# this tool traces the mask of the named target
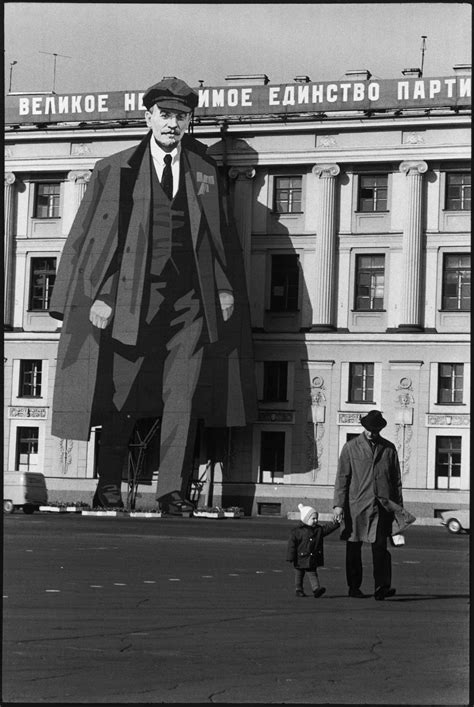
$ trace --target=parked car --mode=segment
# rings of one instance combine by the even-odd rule
[[[457,509],[455,510],[449,510],[441,513],[441,524],[447,527],[449,532],[457,534],[461,532],[470,532],[470,514],[469,509]]]
[[[25,472],[15,471],[15,472],[4,472],[4,513],[11,513],[18,508],[22,508],[24,513],[32,513],[39,508],[39,506],[47,504],[47,489],[44,474],[36,472]]]

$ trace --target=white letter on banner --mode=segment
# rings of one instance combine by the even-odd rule
[[[312,102],[314,103],[323,102],[324,98],[323,97],[323,86],[324,85],[321,84],[317,85],[313,85],[312,90]]]
[[[309,101],[309,86],[307,85],[299,85],[298,88],[298,95],[297,102],[302,104],[303,103],[308,103]]]
[[[86,95],[84,99],[84,110],[87,112],[93,112],[95,108],[95,100],[93,95]]]
[[[228,92],[228,99],[227,97],[229,107],[234,107],[238,105],[239,99],[238,90],[236,89],[230,89]]]
[[[429,85],[429,96],[430,98],[434,98],[436,94],[440,93],[441,87],[441,82],[438,80],[430,80]]]
[[[402,81],[398,82],[398,91],[397,100],[407,100],[409,97],[409,82],[407,81]]]
[[[252,99],[251,101],[252,89],[250,88],[246,88],[242,89],[242,106],[252,106]]]
[[[380,91],[380,87],[378,83],[374,82],[375,83],[370,83],[368,87],[368,97],[370,101],[376,101],[379,99]]]
[[[19,114],[22,115],[27,115],[29,112],[29,99],[27,98],[20,98],[19,101]]]
[[[135,94],[133,93],[125,93],[124,96],[124,110],[127,111],[134,111],[135,109]]]
[[[327,94],[326,98],[328,102],[336,102],[337,100],[337,85],[335,84],[329,84],[327,87]]]
[[[353,88],[353,100],[356,101],[361,101],[364,99],[365,95],[365,87],[363,83],[354,83]]]
[[[278,97],[277,95],[279,91],[279,87],[277,86],[275,87],[271,87],[269,90],[269,105],[279,105],[280,101],[279,103]]]
[[[72,96],[71,107],[71,113],[77,112],[77,113],[81,112],[81,96]]]
[[[67,96],[61,96],[60,98],[59,96],[58,111],[60,113],[68,113],[69,111],[69,107],[68,109],[69,103],[69,97]]]
[[[32,114],[36,115],[40,115],[42,114],[41,107],[41,100],[43,100],[39,97],[34,97],[32,100]]]
[[[471,95],[471,77],[465,77],[467,78],[462,78],[460,79],[459,90],[459,96],[462,97],[470,97]]]
[[[453,97],[453,88],[456,82],[456,78],[452,78],[448,79],[445,79],[445,83],[447,86],[447,94],[449,98]]]
[[[199,90],[199,102],[198,107],[209,107],[209,89],[204,89],[206,90]]]
[[[425,96],[424,81],[420,80],[422,81],[415,81],[414,85],[413,94],[413,99],[423,98],[424,100]]]
[[[340,88],[342,91],[342,100],[343,102],[347,102],[348,98],[348,93],[351,86],[351,84],[347,83],[342,83],[344,84],[340,84]]]
[[[47,96],[45,100],[45,114],[54,114],[56,113],[54,97],[50,96]]]
[[[106,103],[106,102],[108,98],[108,94],[99,94],[98,97],[98,111],[101,112],[108,112],[108,107]]]
[[[295,101],[294,88],[293,86],[286,86],[285,89],[283,98],[282,105],[295,105]]]
[[[140,92],[138,95],[138,99],[139,107],[140,110],[146,110],[146,108],[143,103],[143,98],[145,94],[144,92]]]
[[[222,89],[219,90],[213,89],[212,94],[212,106],[215,107],[223,107],[224,105],[224,90]]]

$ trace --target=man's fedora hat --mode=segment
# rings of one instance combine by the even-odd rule
[[[197,93],[182,80],[174,77],[164,79],[148,88],[143,97],[142,101],[145,107],[149,110],[155,104],[162,108],[180,112],[190,112],[197,106],[199,98]]]
[[[380,411],[376,410],[371,410],[368,414],[363,417],[361,417],[360,422],[363,427],[370,431],[379,431],[387,425],[387,421],[383,417]]]

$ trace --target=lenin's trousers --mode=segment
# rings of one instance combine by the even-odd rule
[[[110,415],[106,416],[102,428],[99,458],[99,476],[101,484],[110,483],[120,486],[124,464],[128,454],[128,444],[137,419],[150,417],[161,417],[160,442],[160,458],[157,489],[157,499],[176,490],[185,496],[192,469],[192,461],[197,422],[192,416],[192,403],[200,373],[203,354],[202,338],[203,320],[200,302],[193,289],[167,304],[166,297],[159,312],[145,326],[142,332],[138,349],[143,355],[127,356],[118,346],[113,356],[114,405]]]
[[[371,543],[373,566],[373,573],[375,590],[379,587],[391,587],[391,556],[387,548],[387,539],[391,532],[392,520],[393,514],[388,512],[378,503],[378,518],[375,542]],[[363,571],[361,554],[362,542],[352,542],[346,541],[346,576],[348,587],[352,590],[359,589],[362,583]]]

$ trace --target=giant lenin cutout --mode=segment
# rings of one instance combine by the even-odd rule
[[[144,94],[145,118],[150,131],[139,145],[98,161],[66,242],[57,273],[49,314],[63,322],[59,346],[53,405],[52,434],[61,438],[89,440],[91,426],[102,426],[98,464],[98,484],[92,504],[97,507],[122,507],[121,482],[130,439],[139,421],[161,418],[157,498],[163,511],[185,509],[198,420],[208,427],[244,426],[257,418],[249,309],[241,247],[216,164],[206,153],[206,147],[186,132],[199,96],[180,79],[163,79]]]

